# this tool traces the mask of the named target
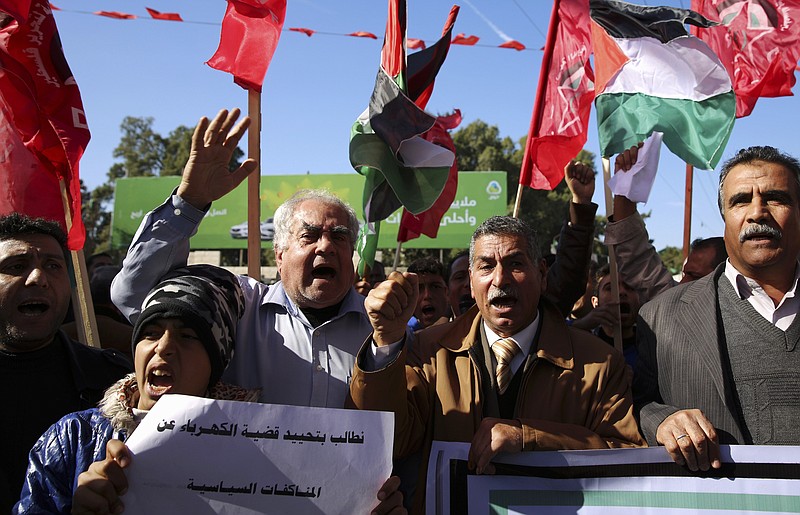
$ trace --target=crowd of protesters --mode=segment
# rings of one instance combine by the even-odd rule
[[[171,393],[299,406],[380,410],[394,413],[394,472],[378,492],[373,513],[423,513],[428,453],[434,439],[470,443],[469,467],[479,474],[494,473],[493,459],[500,452],[663,446],[678,465],[700,472],[721,467],[720,444],[800,445],[800,398],[795,394],[800,381],[798,267],[800,248],[800,161],[771,147],[743,148],[721,167],[718,204],[725,224],[725,236],[694,242],[678,283],[659,260],[634,202],[618,195],[604,240],[617,251],[619,299],[612,295],[612,270],[593,261],[595,176],[590,167],[572,162],[564,172],[572,196],[553,260],[543,260],[534,227],[519,219],[501,215],[481,222],[465,247],[446,264],[432,258],[418,259],[404,273],[373,266],[373,277],[356,278],[352,261],[359,224],[354,209],[328,191],[300,190],[276,210],[274,248],[280,280],[272,286],[210,266],[187,266],[190,240],[213,202],[230,192],[258,167],[249,159],[231,173],[227,163],[250,121],[224,109],[213,120],[201,119],[192,138],[192,152],[177,190],[143,219],[120,269],[104,255],[96,255],[92,291],[105,318],[101,351],[78,344],[62,329],[71,297],[64,236],[57,224],[16,214],[0,217],[0,377],[7,391],[2,412],[26,415],[2,428],[0,510],[29,513],[119,513],[124,509],[125,467],[132,461],[124,441],[161,396]],[[637,159],[637,146],[617,158],[618,173],[625,173]]]

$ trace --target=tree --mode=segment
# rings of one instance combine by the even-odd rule
[[[453,139],[456,146],[459,170],[470,171],[494,170],[507,172],[507,185],[508,215],[512,212],[518,188],[521,165],[523,160],[526,138],[522,138],[515,143],[510,137],[501,138],[497,126],[491,126],[479,119],[453,133]],[[536,227],[542,252],[549,253],[559,235],[562,226],[568,215],[569,204],[571,196],[566,185],[563,181],[552,191],[523,189],[521,202],[520,217]],[[595,155],[583,149],[576,158],[595,169]],[[598,229],[601,228],[602,219],[598,219]],[[603,247],[597,242],[596,251]],[[597,187],[602,187],[600,182]]]
[[[190,152],[193,128],[181,125],[164,137],[153,129],[154,118],[150,117],[133,117],[129,116],[124,118],[120,126],[122,135],[119,143],[113,152],[113,156],[121,161],[112,165],[107,174],[107,181],[90,192],[82,185],[82,215],[87,232],[87,237],[85,250],[88,255],[100,251],[111,251],[110,242],[111,204],[113,200],[115,181],[121,178],[155,176],[173,176],[181,174]],[[244,154],[238,147],[234,152],[230,163],[231,171],[239,167]]]
[[[658,252],[658,253],[662,261],[672,275],[678,274],[682,269],[684,260],[682,251],[680,248],[672,246],[667,246]]]
[[[518,181],[521,158],[518,147],[510,137],[500,138],[499,129],[495,126],[490,126],[479,119],[453,133],[453,139],[457,152],[458,169],[464,171],[506,171],[509,183]],[[508,191],[508,200],[512,199],[513,191]]]

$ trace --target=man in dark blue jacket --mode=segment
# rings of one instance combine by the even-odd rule
[[[3,394],[0,404],[0,513],[9,513],[19,496],[25,474],[28,452],[41,433],[66,413],[91,407],[99,401],[105,389],[131,369],[129,361],[116,351],[103,351],[85,346],[71,340],[59,330],[68,309],[71,289],[67,268],[66,237],[57,223],[14,213],[0,218],[0,390]]]

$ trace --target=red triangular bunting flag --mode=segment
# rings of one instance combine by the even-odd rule
[[[374,39],[378,39],[376,35],[372,33],[363,31],[358,31],[346,35],[356,37],[362,37]]]
[[[459,45],[473,46],[481,39],[477,36],[472,35],[470,36],[466,36],[462,33],[455,36],[450,44]]]
[[[298,27],[292,27],[288,29],[291,31],[302,33],[310,37],[315,33],[315,31],[311,29]]]
[[[426,47],[424,40],[412,38],[407,38],[406,40],[406,44],[408,49],[425,49]]]
[[[525,50],[525,46],[519,42],[515,40],[510,40],[498,46],[501,48],[505,48],[514,49],[518,51],[520,51]]]
[[[116,11],[97,11],[93,13],[100,16],[102,16],[117,19],[124,19],[128,20],[138,18],[135,15]]]
[[[183,21],[181,17],[178,13],[163,13],[145,6],[146,9],[153,19],[163,20],[170,21],[177,21],[181,22]]]

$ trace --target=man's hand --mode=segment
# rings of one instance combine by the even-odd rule
[[[691,471],[717,469],[721,468],[720,453],[717,434],[713,426],[699,409],[689,409],[676,412],[666,418],[657,429],[656,436],[657,442],[665,447],[675,463],[687,466]]]
[[[638,160],[638,152],[644,142],[640,142],[621,153],[616,156],[615,163],[615,173],[624,172],[629,171]],[[636,203],[624,196],[618,195],[614,197],[613,221],[617,222],[632,215],[636,212]]]
[[[406,515],[407,511],[403,505],[403,496],[399,489],[402,480],[397,476],[391,476],[381,487],[377,495],[379,502],[378,506],[372,510],[371,515]]]
[[[595,173],[593,169],[584,163],[572,161],[565,168],[565,181],[572,195],[572,202],[578,204],[590,204],[595,190]]]
[[[406,326],[414,311],[419,294],[418,287],[418,276],[413,273],[402,273],[394,271],[386,279],[369,292],[364,305],[374,330],[373,339],[377,346],[389,345],[402,339],[405,334]]]
[[[247,116],[234,126],[240,112],[238,108],[231,111],[221,110],[211,122],[205,117],[201,118],[193,134],[190,156],[183,172],[177,194],[187,202],[199,209],[203,209],[211,202],[220,198],[238,186],[247,176],[258,168],[257,161],[248,158],[237,170],[230,172],[228,166],[233,153],[250,124],[250,120]]]
[[[124,512],[124,506],[119,497],[127,491],[128,483],[123,469],[127,467],[131,461],[130,453],[126,445],[119,440],[108,440],[105,460],[92,463],[87,471],[80,474],[78,478],[78,484],[73,496],[72,515],[95,515],[118,514]]]
[[[472,440],[468,456],[468,469],[476,469],[477,474],[493,474],[495,469],[491,461],[499,452],[521,452],[523,448],[523,433],[520,421],[487,417],[482,420],[480,425]]]
[[[641,142],[629,148],[617,155],[615,162],[615,173],[622,171],[625,172],[629,171],[638,160],[638,151],[643,146],[643,142]]]
[[[612,327],[619,322],[619,304],[615,303],[611,303],[601,306],[597,306],[585,316],[574,321],[571,326],[577,328],[590,331],[600,326]]]

